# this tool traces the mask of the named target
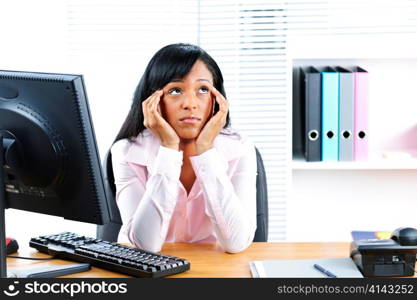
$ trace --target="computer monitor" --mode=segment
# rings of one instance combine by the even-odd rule
[[[11,208],[57,216],[72,220],[98,224],[104,224],[110,221],[110,211],[103,180],[103,176],[82,75],[76,75],[10,71],[0,71],[0,219],[1,277],[6,277],[4,208]]]

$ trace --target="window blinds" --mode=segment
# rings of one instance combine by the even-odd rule
[[[230,110],[232,126],[240,130],[251,138],[262,155],[267,175],[269,206],[269,240],[280,240],[285,239],[286,204],[287,200],[289,179],[290,128],[288,125],[290,113],[287,90],[288,78],[286,55],[286,45],[287,17],[283,2],[271,1],[200,1],[200,10],[199,19],[200,25],[199,38],[200,44],[218,63],[224,75],[226,92],[230,103]]]

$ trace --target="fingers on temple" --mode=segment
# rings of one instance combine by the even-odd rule
[[[147,127],[153,123],[150,119],[151,118],[155,117],[155,113],[157,112],[156,106],[157,106],[161,98],[162,94],[161,90],[159,90],[155,92],[149,97],[144,101],[142,103],[142,107],[144,118],[144,125]]]
[[[219,111],[224,112],[222,113],[227,113],[228,109],[228,103],[224,96],[214,87],[212,87],[212,91],[215,96],[215,100],[219,105]]]

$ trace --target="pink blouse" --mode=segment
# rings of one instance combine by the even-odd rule
[[[253,240],[256,227],[256,157],[254,145],[235,131],[224,129],[214,141],[213,148],[197,156],[190,157],[196,179],[188,196],[180,180],[183,152],[161,146],[159,140],[148,130],[144,130],[133,142],[123,139],[114,144],[111,151],[116,188],[116,198],[123,223],[118,242],[126,241],[126,237],[137,247],[148,251],[159,252],[164,242],[209,242],[217,241],[227,252],[234,253],[239,252],[247,248]]]

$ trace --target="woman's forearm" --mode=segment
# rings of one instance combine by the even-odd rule
[[[241,159],[238,164],[231,179],[227,173],[228,167],[227,163],[215,149],[212,149],[199,156],[192,158],[192,163],[198,180],[204,194],[206,206],[206,212],[213,224],[219,242],[227,252],[234,253],[242,251],[250,245],[253,239],[256,228],[256,159],[254,151]]]
[[[119,195],[118,202],[125,200],[128,201],[134,197],[141,197],[133,213],[128,211],[120,213],[131,214],[127,228],[127,233],[130,241],[140,248],[155,252],[159,251],[166,238],[171,218],[177,202],[178,197],[179,183],[182,161],[182,152],[177,151],[164,147],[160,147],[155,161],[151,167],[149,168],[152,172],[146,182],[142,182],[142,192],[135,190],[133,186],[123,194]],[[131,195],[126,194],[131,192]]]

